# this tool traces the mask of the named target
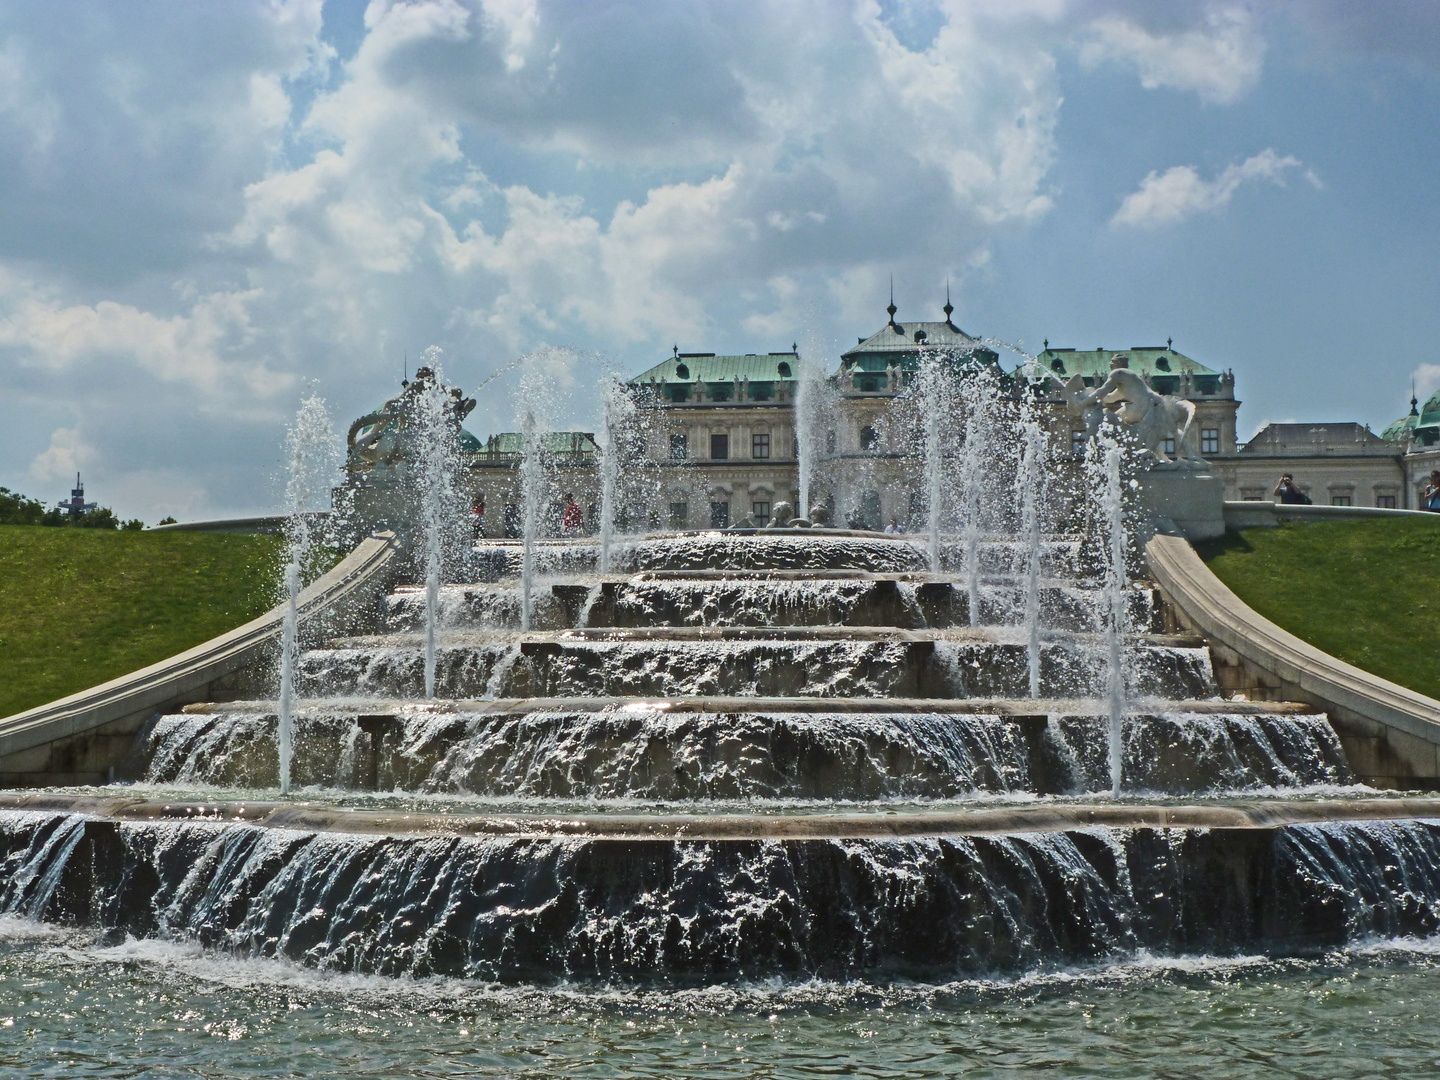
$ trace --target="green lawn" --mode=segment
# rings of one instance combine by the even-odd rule
[[[1440,521],[1417,519],[1372,520],[1295,524],[1245,530],[1196,547],[1213,572],[1254,610],[1318,648],[1377,675],[1430,696],[1440,698]]]
[[[0,716],[6,716],[111,679],[163,659],[245,623],[272,606],[282,539],[274,536],[96,530],[0,525]]]

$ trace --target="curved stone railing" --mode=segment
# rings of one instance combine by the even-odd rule
[[[78,784],[104,782],[129,753],[136,732],[156,712],[253,689],[254,671],[276,653],[285,611],[279,605],[251,622],[160,662],[89,689],[0,720],[0,786],[31,786],[39,784]],[[363,541],[345,559],[303,591],[300,597],[301,631],[308,638],[351,629],[379,603],[390,587],[399,549],[393,533],[379,533]]]
[[[290,519],[289,515],[269,515],[263,516],[202,520],[153,526],[147,531],[158,532],[254,533],[278,534],[284,532]],[[319,511],[305,516],[313,522],[325,522],[330,516],[330,511]]]
[[[1440,786],[1440,702],[1381,678],[1321,651],[1248,608],[1204,563],[1188,542],[1179,536],[1157,535],[1145,545],[1149,570],[1182,622],[1209,640],[1217,679],[1224,690],[1244,692],[1249,698],[1305,701],[1325,711],[1340,737],[1356,775],[1375,786],[1434,789]]]
[[[1440,525],[1440,514],[1422,511],[1372,507],[1282,504],[1271,501],[1238,501],[1228,500],[1223,504],[1226,527],[1234,529],[1275,526],[1282,522],[1353,520],[1377,518],[1402,518],[1421,517],[1428,518]]]

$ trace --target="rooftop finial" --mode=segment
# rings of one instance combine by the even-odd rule
[[[891,325],[894,325],[894,319],[898,309],[894,302],[893,277],[893,272],[890,276],[890,301],[887,310]]]
[[[678,358],[678,343],[673,345],[672,346],[672,358]]]
[[[1048,337],[1043,340],[1042,346],[1043,350],[1049,352]]]
[[[1410,415],[1418,415],[1417,405],[1418,403],[1416,393],[1414,380],[1412,378],[1412,391]]]
[[[954,310],[950,296],[950,282],[947,275],[946,288],[946,302],[943,308],[946,318],[947,324],[951,322],[951,316]]]
[[[1167,337],[1167,350],[1173,351],[1173,337]]]

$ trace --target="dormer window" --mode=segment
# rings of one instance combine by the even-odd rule
[[[916,343],[922,343],[926,340],[927,336],[926,332],[922,330],[918,330],[914,332],[913,338]]]
[[[783,361],[778,364],[778,373],[781,378],[790,378],[792,375],[792,370],[790,364]]]
[[[1167,372],[1171,370],[1170,364],[1168,358],[1164,357],[1159,357],[1155,362],[1155,367],[1159,370]]]
[[[1057,358],[1051,361],[1051,367],[1054,372],[1058,374],[1064,374],[1066,369],[1063,360]]]
[[[679,379],[688,379],[690,376],[690,371],[687,365],[683,363],[679,363],[676,368],[676,374]]]

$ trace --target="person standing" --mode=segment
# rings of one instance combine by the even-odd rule
[[[1307,505],[1311,503],[1311,499],[1295,486],[1292,475],[1287,473],[1282,475],[1273,492],[1282,504]]]
[[[582,535],[584,531],[583,513],[580,506],[575,500],[573,494],[567,493],[564,497],[564,504],[561,525],[563,535],[568,536]]]
[[[1421,509],[1432,512],[1440,512],[1440,470],[1431,471],[1429,482],[1421,495]]]

